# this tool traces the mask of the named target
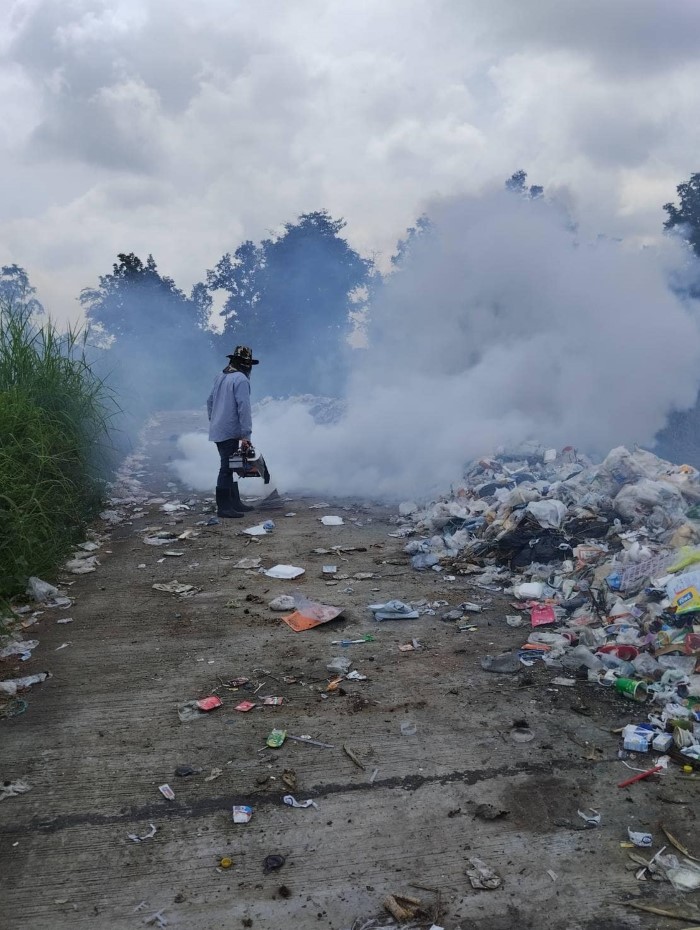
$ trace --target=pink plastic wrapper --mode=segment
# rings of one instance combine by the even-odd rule
[[[537,605],[532,607],[530,612],[531,620],[531,624],[533,628],[538,626],[551,624],[556,622],[556,615],[552,606],[542,605]]]

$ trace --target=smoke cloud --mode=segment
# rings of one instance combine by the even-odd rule
[[[671,274],[682,275],[687,253],[673,238],[645,249],[610,240],[583,241],[563,209],[542,199],[534,200],[501,190],[483,194],[441,200],[428,208],[433,232],[414,240],[401,268],[388,280],[373,306],[368,349],[356,351],[356,362],[346,395],[347,413],[337,424],[317,424],[306,404],[291,400],[265,404],[254,422],[254,440],[265,455],[280,489],[389,497],[427,494],[459,478],[464,461],[531,438],[553,446],[571,444],[596,456],[617,444],[650,443],[672,410],[690,408],[697,397],[700,368],[700,334],[697,305],[676,295],[667,285]],[[212,453],[203,437],[188,437],[189,475],[200,474],[199,486],[213,486]]]

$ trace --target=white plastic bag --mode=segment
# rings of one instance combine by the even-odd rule
[[[59,593],[58,588],[46,582],[35,576],[28,578],[28,583],[26,593],[33,599],[43,603],[49,600]]]
[[[567,513],[567,508],[561,501],[553,499],[547,499],[539,501],[531,501],[526,508],[543,528],[560,528]]]

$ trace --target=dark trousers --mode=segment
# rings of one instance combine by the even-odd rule
[[[227,439],[216,444],[220,457],[220,468],[217,479],[217,488],[223,489],[232,490],[234,481],[233,476],[233,471],[230,467],[229,462],[230,457],[237,452],[239,445],[239,439]]]

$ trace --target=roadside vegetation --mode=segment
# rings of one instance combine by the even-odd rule
[[[110,453],[109,424],[116,407],[112,393],[94,371],[87,357],[87,330],[74,328],[63,333],[45,316],[22,269],[12,266],[3,268],[0,277],[0,599],[11,597],[24,590],[29,575],[52,575],[75,543],[82,540],[86,523],[100,510],[105,490],[104,477]]]

